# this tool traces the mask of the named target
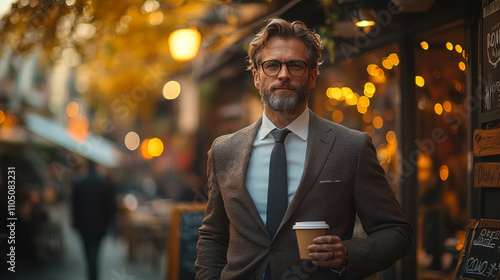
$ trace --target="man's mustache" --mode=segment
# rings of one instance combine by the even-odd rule
[[[283,88],[297,90],[297,87],[292,85],[288,83],[282,83],[275,85],[271,86],[271,90],[273,90]]]

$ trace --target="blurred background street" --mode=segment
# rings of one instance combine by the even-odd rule
[[[60,205],[61,223],[62,235],[53,241],[52,248],[48,247],[41,257],[36,261],[27,256],[19,260],[16,273],[12,274],[7,274],[5,279],[28,280],[86,280],[87,278],[84,263],[84,256],[82,244],[77,233],[70,225],[70,218],[65,214],[70,211],[65,211],[66,205]],[[103,239],[100,251],[99,259],[100,275],[99,279],[108,280],[150,280],[165,279],[165,255],[163,251],[155,258],[152,253],[152,247],[142,249],[139,256],[132,260],[129,255],[126,241],[117,237],[115,233],[110,233]]]

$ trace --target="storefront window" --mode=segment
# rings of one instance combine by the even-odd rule
[[[462,23],[454,23],[426,32],[414,36],[415,48],[414,53],[415,77],[410,77],[415,84],[416,111],[417,123],[416,127],[406,127],[401,130],[415,129],[417,137],[415,141],[418,151],[417,171],[418,189],[417,261],[419,279],[446,277],[452,274],[456,266],[458,254],[462,247],[465,233],[463,229],[467,219],[467,115],[465,81],[467,52],[464,48],[464,31]],[[401,82],[400,58],[397,44],[392,44],[340,61],[332,65],[327,63],[322,67],[315,91],[313,102],[314,110],[326,118],[351,128],[369,133],[377,150],[379,160],[397,196],[400,197],[400,162],[397,141],[402,139],[405,131],[400,131],[401,123],[400,112]]]
[[[419,278],[423,279],[430,275],[446,276],[452,274],[455,268],[459,250],[461,249],[464,236],[463,228],[466,222],[467,216],[467,118],[465,82],[467,53],[464,47],[464,30],[461,23],[455,23],[415,36],[415,81],[417,105],[417,146],[419,150],[418,167],[418,205],[418,239],[417,250],[418,266],[421,273]]]
[[[333,65],[325,65],[320,71],[314,99],[314,107],[316,112],[320,112],[323,117],[357,130],[366,132],[372,137],[373,143],[377,150],[378,159],[385,171],[397,196],[399,190],[398,173],[397,146],[399,133],[397,129],[398,101],[400,74],[399,57],[396,45],[390,45],[338,62]]]

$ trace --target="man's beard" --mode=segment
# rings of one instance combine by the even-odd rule
[[[275,111],[287,111],[295,109],[306,103],[308,101],[310,93],[309,82],[300,87],[291,86],[291,85],[285,82],[268,88],[261,88],[261,100],[266,106]],[[273,93],[273,89],[281,87],[291,88],[295,89],[295,93],[290,95],[278,95]]]

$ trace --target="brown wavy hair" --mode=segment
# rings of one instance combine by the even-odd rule
[[[254,39],[249,44],[247,61],[249,62],[248,70],[258,70],[261,57],[261,52],[269,39],[275,36],[283,38],[297,38],[303,41],[307,48],[307,52],[309,71],[313,69],[317,70],[319,65],[321,65],[322,61],[320,61],[322,48],[320,36],[312,29],[308,29],[306,25],[303,22],[299,21],[290,22],[282,19],[277,18],[269,21],[266,26],[259,31]]]

